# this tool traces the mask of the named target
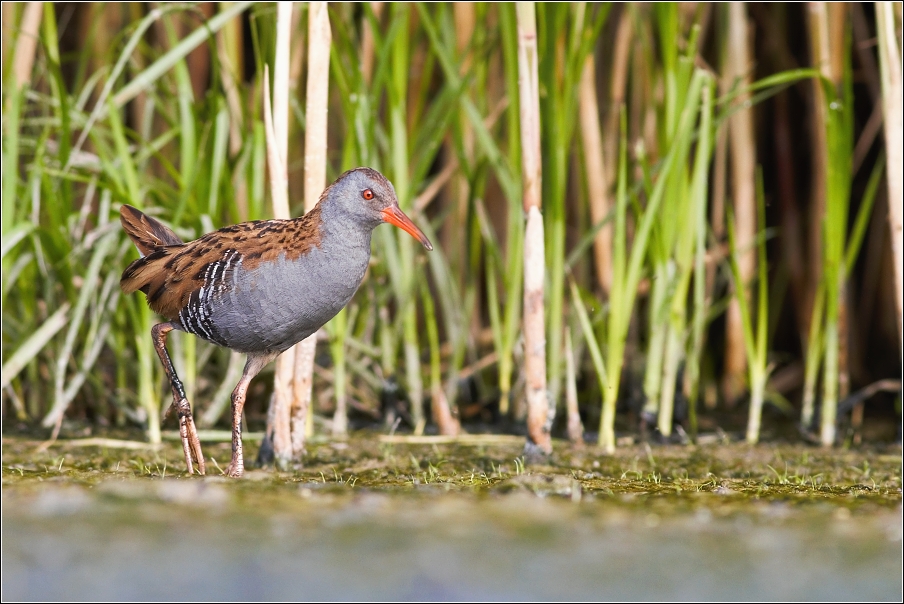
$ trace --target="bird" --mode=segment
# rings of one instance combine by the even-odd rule
[[[123,293],[143,292],[151,309],[167,319],[151,328],[153,342],[170,384],[188,473],[193,475],[196,461],[199,474],[205,475],[206,467],[189,402],[166,347],[167,335],[174,330],[186,332],[212,343],[247,355],[241,378],[232,393],[232,459],[224,474],[238,479],[245,472],[240,424],[249,383],[266,365],[294,345],[314,333],[347,305],[361,284],[370,261],[372,231],[384,222],[405,230],[429,251],[434,248],[426,235],[401,211],[394,187],[379,171],[364,166],[346,171],[322,193],[314,209],[297,218],[258,220],[225,227],[185,243],[166,225],[125,203],[120,208],[120,222],[141,255],[124,270],[120,283]]]

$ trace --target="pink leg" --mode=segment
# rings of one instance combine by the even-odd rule
[[[232,394],[232,418],[233,422],[232,433],[232,459],[226,470],[226,475],[235,478],[242,477],[244,470],[242,435],[242,430],[241,426],[243,409],[245,402],[247,390],[251,380],[258,374],[261,369],[278,356],[278,352],[271,354],[249,354],[242,376]]]

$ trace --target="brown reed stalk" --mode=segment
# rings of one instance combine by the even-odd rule
[[[273,209],[275,218],[286,219],[290,217],[288,194],[287,154],[288,150],[289,72],[289,57],[292,9],[292,3],[280,3],[277,8],[277,29],[272,110],[269,100],[269,78],[265,77],[265,116]],[[286,351],[277,359],[273,394],[268,415],[267,435],[272,446],[275,464],[282,469],[287,466],[292,457],[291,415],[296,346]]]
[[[226,23],[216,35],[216,50],[220,76],[229,116],[229,156],[236,159],[241,150],[244,136],[243,113],[242,109],[243,101],[238,85],[244,81],[244,73],[242,56],[244,51],[241,16],[237,16]],[[234,202],[239,221],[244,222],[250,219],[248,201],[248,183],[241,170],[237,169],[233,177],[234,193]],[[234,365],[236,352],[233,352],[229,363]],[[231,3],[223,3],[227,6]]]
[[[0,7],[0,23],[2,27],[2,32],[0,32],[0,65],[6,68],[7,62],[7,58],[12,49],[12,45],[15,38],[17,6],[13,3],[3,3]],[[3,80],[7,79],[5,70],[3,74]]]
[[[579,411],[578,396],[577,392],[575,359],[570,328],[565,333],[566,393],[567,427],[568,438],[571,443],[579,445],[584,444],[583,434],[584,430]]]
[[[314,2],[309,5],[308,26],[309,43],[306,94],[305,160],[304,177],[304,203],[306,212],[313,209],[326,186],[329,77],[330,48],[332,38],[326,2]],[[292,410],[292,431],[293,457],[299,458],[303,453],[312,393],[312,381],[316,343],[316,332],[300,343],[296,356]],[[344,435],[347,431],[347,415],[345,389],[337,387],[335,391],[343,393],[337,399],[333,423],[333,435]]]
[[[545,267],[544,230],[541,212],[541,177],[539,90],[536,20],[535,2],[518,2],[517,8],[518,50],[523,206],[527,217],[524,244],[524,307],[523,322],[528,438],[527,448],[549,454],[552,448],[548,423],[549,405],[547,400],[545,327],[544,318],[544,279]]]
[[[195,99],[203,99],[209,86],[209,81],[211,62],[211,55],[210,46],[202,43],[186,56],[186,62],[189,72]],[[200,13],[200,22],[207,22],[215,13],[215,2],[202,2],[197,4],[197,9]],[[184,34],[180,30],[179,39],[183,38]],[[190,31],[190,27],[183,28]]]
[[[608,90],[608,106],[606,110],[604,135],[604,160],[613,166],[617,161],[620,130],[619,123],[621,111],[625,101],[629,71],[628,66],[631,56],[633,36],[633,28],[631,16],[628,12],[628,8],[626,4],[620,12],[615,38]],[[606,191],[611,190],[615,180],[615,170],[607,172]]]
[[[732,196],[737,242],[739,253],[738,261],[742,284],[748,284],[756,272],[756,252],[753,245],[757,229],[757,219],[755,189],[756,143],[754,134],[752,108],[736,111],[729,119],[729,138]],[[733,86],[748,86],[751,81],[751,45],[746,7],[743,3],[728,4],[728,35],[725,71],[725,77],[729,78]],[[722,385],[723,395],[726,401],[732,402],[738,398],[743,390],[747,363],[740,307],[736,299],[729,307],[727,316],[725,361]],[[736,101],[743,104],[749,99],[749,94],[741,94]]]
[[[822,83],[815,77],[812,83],[811,123],[810,132],[812,144],[810,215],[809,225],[807,262],[808,272],[807,294],[805,307],[808,316],[812,316],[818,309],[821,314],[822,305],[816,306],[817,296],[823,269],[823,218],[825,214],[828,161],[827,137],[824,125],[826,120],[825,111],[826,98]],[[813,2],[807,5],[807,28],[812,66],[824,73],[828,73],[828,27],[826,23],[824,3]],[[813,349],[817,341],[813,329],[821,330],[822,326],[817,326],[814,319],[807,330],[808,346],[807,355],[812,369],[808,371],[802,399],[801,424],[804,428],[810,428],[815,414],[816,376],[817,358],[822,359],[822,352]]]
[[[454,171],[447,189],[448,197],[456,209],[443,224],[440,233],[444,249],[448,251],[451,270],[460,275],[460,287],[467,287],[469,271],[469,238],[461,235],[469,229],[469,203],[472,193],[469,181],[461,171]],[[431,357],[431,416],[440,434],[454,436],[460,432],[460,422],[450,406],[450,393],[455,391],[451,388],[443,388],[438,360]],[[458,2],[453,5],[453,15],[455,26],[456,52],[459,58],[459,73],[464,79],[472,69],[473,54],[468,47],[472,42],[477,24],[476,6],[474,2]],[[460,129],[457,134],[460,138],[461,147],[466,157],[473,157],[475,153],[474,130],[464,109],[459,108]],[[428,336],[431,343],[431,356],[439,347],[435,315],[430,292],[424,294]],[[456,136],[454,128],[444,142],[445,149],[444,160],[450,165],[458,165],[456,149],[450,136]],[[479,313],[472,313],[472,332],[480,331]],[[460,351],[466,343],[466,339],[451,337],[457,341],[456,346]],[[456,376],[450,373],[449,380],[454,383]],[[471,245],[482,245],[479,239]],[[410,99],[409,107],[415,105]]]
[[[370,85],[372,80],[375,61],[375,45],[373,32],[369,21],[365,19],[362,25],[363,32],[362,41],[362,53],[361,57],[362,75],[366,84]],[[383,11],[385,2],[370,2],[371,9],[377,21],[379,21]]]
[[[142,92],[136,96],[134,100],[129,105],[129,109],[131,124],[138,128],[146,114],[147,100],[148,96],[146,92]],[[137,22],[141,20],[145,13],[144,8],[141,3],[129,3],[127,9],[127,18],[128,22]],[[138,53],[132,56],[131,69],[136,73],[140,72],[147,66],[147,61],[145,57]],[[87,20],[82,20],[80,24],[81,29],[85,32],[91,27]],[[118,31],[121,27],[117,27],[114,31]]]
[[[230,117],[229,132],[229,153],[234,157],[241,151],[243,132],[242,98],[239,89],[239,84],[244,81],[244,69],[242,55],[244,49],[242,29],[242,16],[237,16],[230,20],[216,35],[216,44],[220,75]],[[247,204],[242,215],[240,206],[240,216],[242,220],[247,220]]]
[[[904,123],[902,89],[902,79],[900,7],[888,2],[878,2],[876,6],[879,63],[881,75],[887,161],[887,181],[889,193],[889,224],[894,261],[896,286],[896,310],[900,351],[904,358],[904,315],[901,310],[904,305],[904,278],[902,274],[904,259],[904,242],[902,238],[902,207],[904,203],[904,152]],[[895,7],[898,11],[896,22]]]
[[[306,37],[296,35],[292,43],[290,51],[289,81],[291,94],[296,94],[298,85],[302,78],[306,59],[306,42],[308,41]],[[303,11],[293,11],[291,30],[293,32],[298,32]]]
[[[460,287],[465,287],[468,280],[469,267],[468,238],[461,235],[468,230],[469,200],[471,196],[470,184],[464,172],[460,170],[454,174],[447,188],[448,201],[456,208],[444,223],[440,234],[444,249],[457,251],[450,254],[450,265],[461,277]],[[457,2],[452,5],[455,25],[456,49],[459,59],[459,74],[465,78],[471,69],[472,59],[468,46],[472,39],[476,25],[476,10],[473,2]],[[474,157],[474,131],[463,108],[459,108],[460,131],[452,129],[444,143],[446,150],[444,156],[447,161],[456,162],[456,144],[452,137],[461,136],[459,143],[465,157]],[[479,323],[475,323],[472,328],[479,330]],[[479,316],[475,312],[474,319],[479,321]]]
[[[580,110],[580,121],[591,218],[593,225],[597,225],[605,219],[611,208],[609,193],[609,185],[611,181],[604,156],[602,134],[600,129],[599,106],[596,88],[595,65],[593,53],[586,58],[581,78],[579,98]],[[612,229],[611,224],[607,224],[598,231],[593,244],[595,267],[598,284],[607,298],[612,285]]]
[[[25,7],[16,41],[13,70],[15,87],[19,90],[31,80],[32,72],[38,40],[38,32],[43,11],[43,2],[29,2]]]

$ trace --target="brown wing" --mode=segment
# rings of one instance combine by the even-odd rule
[[[148,254],[132,263],[122,274],[121,287],[125,294],[141,291],[145,293],[151,309],[173,321],[194,293],[206,286],[214,285],[210,279],[230,281],[231,272],[241,259],[243,269],[252,270],[262,262],[271,261],[283,254],[289,259],[294,259],[320,244],[320,210],[316,208],[299,219],[288,220],[266,220],[249,222],[227,227],[205,235],[191,242],[153,247]]]
[[[122,226],[142,255],[146,256],[158,248],[164,246],[179,245],[184,242],[170,229],[157,220],[146,215],[132,206],[122,204],[120,211],[120,217]]]

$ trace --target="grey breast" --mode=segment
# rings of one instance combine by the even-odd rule
[[[335,315],[349,302],[362,281],[370,257],[370,237],[368,232],[366,245],[349,246],[327,240],[298,259],[288,260],[284,252],[276,261],[263,263],[251,270],[245,269],[240,261],[231,274],[232,283],[217,295],[212,296],[211,320],[214,330],[226,346],[241,352],[283,351],[315,332]]]

